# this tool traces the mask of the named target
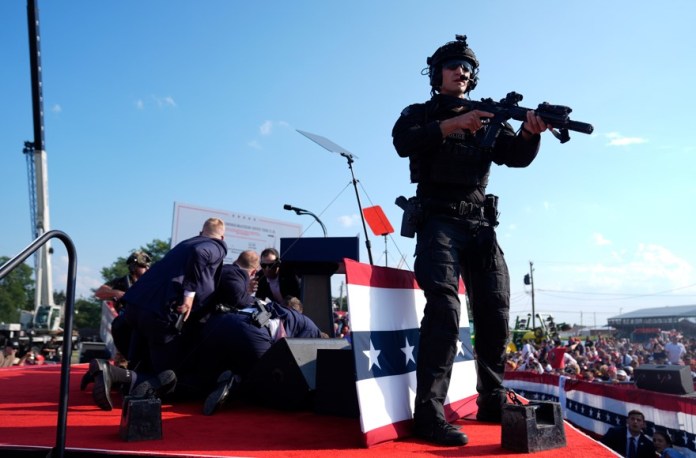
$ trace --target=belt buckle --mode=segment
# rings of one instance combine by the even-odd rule
[[[469,213],[471,209],[470,204],[464,201],[460,201],[459,205],[458,212],[460,216],[463,216]]]

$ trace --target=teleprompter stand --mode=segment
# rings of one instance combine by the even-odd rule
[[[364,233],[366,238],[365,242],[370,265],[374,265],[371,249],[371,243],[368,236],[366,224],[359,193],[357,187],[358,180],[355,177],[352,164],[357,156],[350,153],[344,148],[324,137],[297,129],[297,132],[308,138],[327,150],[331,152],[337,153],[346,159],[350,172],[360,214]]]

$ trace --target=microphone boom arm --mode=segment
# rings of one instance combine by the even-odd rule
[[[321,227],[325,238],[327,237],[327,230],[323,222],[319,218],[319,217],[312,212],[307,210],[295,207],[288,204],[284,204],[284,209],[294,211],[298,215],[309,215],[313,217],[317,221]]]

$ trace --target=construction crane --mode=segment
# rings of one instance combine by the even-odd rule
[[[38,238],[50,229],[48,190],[47,158],[45,149],[43,107],[42,74],[39,21],[37,0],[27,0],[27,8],[33,121],[34,140],[25,142],[23,150],[27,162],[32,239]],[[51,259],[52,250],[50,243],[46,243],[35,255],[35,289],[34,312],[31,318],[31,327],[51,331],[57,331],[60,324],[61,308],[55,305],[53,295]]]
[[[50,230],[48,195],[47,163],[44,139],[43,105],[40,40],[37,0],[27,0],[27,10],[29,42],[34,141],[25,141],[23,151],[26,157],[28,178],[31,225],[33,241]],[[19,323],[0,323],[0,337],[8,338],[29,345],[39,344],[44,347],[48,344],[58,347],[62,339],[60,326],[62,318],[63,308],[55,304],[53,297],[51,258],[52,251],[50,243],[46,243],[36,252],[34,260],[35,290],[33,311],[21,310]]]

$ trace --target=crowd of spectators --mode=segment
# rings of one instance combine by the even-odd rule
[[[16,340],[7,339],[3,345],[2,350],[0,350],[0,368],[7,367],[33,365],[54,364],[60,361],[58,352],[55,349],[46,347],[42,350],[37,346],[33,346],[29,348],[21,348],[20,343]]]
[[[696,338],[688,338],[673,330],[661,336],[656,336],[643,343],[632,342],[627,338],[601,337],[583,339],[571,336],[567,341],[555,340],[544,340],[539,343],[528,339],[519,351],[508,353],[506,363],[506,371],[530,371],[557,374],[588,381],[615,383],[632,383],[635,369],[643,364],[666,364],[687,365],[691,367],[692,378],[696,378]]]
[[[350,340],[351,329],[350,325],[350,321],[348,312],[341,312],[334,310],[333,314],[334,328],[334,336]]]

